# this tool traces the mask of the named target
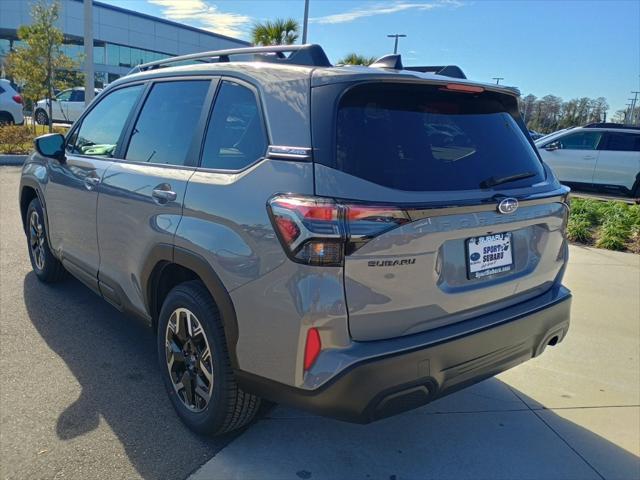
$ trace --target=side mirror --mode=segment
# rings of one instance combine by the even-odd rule
[[[552,151],[557,150],[561,148],[560,142],[556,142],[558,141],[547,144],[544,148],[544,149],[548,151]]]
[[[64,136],[58,133],[53,133],[51,134],[47,134],[37,137],[34,142],[37,152],[44,157],[55,159],[61,162],[65,162],[65,156],[64,152],[65,140]]]

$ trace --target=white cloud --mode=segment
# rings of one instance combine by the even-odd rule
[[[235,37],[240,37],[245,35],[245,29],[253,21],[250,17],[242,14],[221,12],[216,5],[207,3],[202,0],[148,0],[149,3],[157,5],[163,8],[162,15],[169,20],[180,21],[190,21],[195,23],[195,25],[207,30],[224,35]]]
[[[457,7],[462,5],[462,2],[458,0],[437,0],[433,2],[410,2],[402,1],[390,4],[373,4],[369,6],[354,9],[346,12],[319,17],[311,18],[309,22],[320,24],[334,24],[351,22],[358,19],[371,16],[391,14],[410,10],[423,11],[430,10],[447,6]]]

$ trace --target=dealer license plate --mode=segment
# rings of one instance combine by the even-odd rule
[[[496,234],[471,238],[467,239],[467,269],[469,278],[472,279],[509,271],[513,268],[512,243],[512,232],[505,232]]]

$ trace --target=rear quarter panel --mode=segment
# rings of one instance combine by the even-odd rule
[[[266,159],[239,173],[226,173],[200,169],[191,177],[185,195],[183,217],[175,235],[175,245],[193,252],[204,258],[213,268],[232,298],[238,325],[238,339],[236,350],[239,369],[290,385],[302,383],[302,348],[307,329],[311,326],[325,327],[327,337],[323,339],[323,344],[328,346],[335,343],[345,345],[348,341],[348,333],[341,268],[324,268],[304,266],[293,262],[287,258],[276,236],[267,212],[267,200],[276,193],[289,192],[313,195],[313,177],[312,164],[308,162],[292,162]],[[339,327],[329,329],[329,325]]]

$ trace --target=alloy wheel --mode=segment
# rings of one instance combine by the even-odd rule
[[[44,228],[37,210],[33,210],[30,215],[29,226],[29,237],[31,253],[35,264],[38,270],[42,271],[45,266],[45,239]]]
[[[165,335],[166,362],[170,378],[176,394],[187,408],[194,412],[200,412],[206,408],[212,395],[214,381],[213,362],[210,347],[202,325],[191,311],[185,308],[177,308],[171,315],[167,324]]]
[[[36,122],[41,125],[45,125],[49,122],[48,121],[46,113],[41,110],[39,110],[36,115]]]

